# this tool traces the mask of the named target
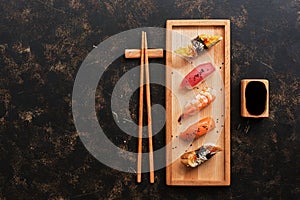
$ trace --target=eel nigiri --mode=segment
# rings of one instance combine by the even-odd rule
[[[191,140],[196,139],[207,133],[214,128],[215,128],[215,123],[213,119],[214,118],[208,117],[201,119],[197,122],[188,127],[186,130],[180,133],[179,137],[184,140]]]
[[[210,75],[215,71],[215,67],[210,63],[205,63],[201,64],[196,67],[185,76],[180,85],[180,88],[184,88],[191,89],[193,88],[202,82]]]
[[[213,46],[223,39],[221,36],[217,36],[205,34],[200,34],[195,38],[191,40],[191,44],[187,45],[189,46],[179,48],[174,51],[175,53],[186,57],[191,58],[198,56],[200,52]]]
[[[222,151],[222,149],[212,144],[205,144],[196,150],[184,153],[181,157],[181,163],[187,166],[188,167],[196,167],[208,160],[217,153],[221,151]]]
[[[188,101],[186,105],[185,104],[183,112],[180,116],[178,120],[179,123],[186,117],[194,115],[209,105],[215,100],[216,96],[216,92],[214,89],[206,87],[207,88],[203,88],[192,100]]]

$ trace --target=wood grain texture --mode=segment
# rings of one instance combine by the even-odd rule
[[[230,185],[230,20],[168,20],[166,25],[167,29],[166,38],[166,65],[168,66],[166,70],[166,82],[168,89],[166,91],[166,139],[167,146],[166,159],[167,164],[166,173],[166,181],[167,185],[200,186],[217,185],[215,186]],[[212,85],[220,90],[224,90],[218,104],[213,104],[208,108],[202,111],[199,116],[215,115],[216,110],[221,109],[220,116],[224,117],[222,124],[222,128],[218,136],[217,144],[224,150],[220,153],[216,154],[213,158],[196,168],[191,169],[181,164],[177,156],[187,151],[181,148],[182,142],[177,137],[178,133],[183,129],[177,122],[177,118],[181,111],[183,103],[189,99],[190,92],[193,96],[201,87],[206,87]],[[176,88],[182,79],[177,77],[183,76],[191,70],[197,61],[204,61],[197,58],[188,61],[179,56],[172,53],[175,49],[183,46],[192,39],[202,33],[213,34],[222,36],[223,40],[206,52],[210,60],[218,70],[214,77],[208,79],[197,88],[191,91],[180,92]],[[204,137],[193,141],[188,150],[195,150],[210,138],[209,133]],[[219,79],[215,78],[220,74]],[[173,75],[178,73],[180,75]]]

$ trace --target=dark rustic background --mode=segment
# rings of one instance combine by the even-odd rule
[[[300,0],[267,0],[263,1],[239,0],[226,1],[198,0],[191,1],[181,0],[144,0],[138,1],[126,0],[65,0],[14,0],[8,1],[0,0],[0,153],[0,199],[165,199],[300,199],[300,23]],[[94,47],[107,38],[122,31],[140,27],[164,27],[167,19],[231,19],[231,187],[168,187],[165,183],[165,168],[156,172],[154,185],[149,184],[148,174],[143,174],[143,183],[137,184],[135,174],[118,172],[102,164],[89,154],[81,142],[74,126],[72,114],[72,90],[76,74],[83,60]],[[121,133],[113,121],[113,115],[108,108],[113,86],[124,73],[138,64],[138,60],[127,60],[120,58],[109,67],[105,74],[104,86],[99,86],[97,98],[99,115],[106,120],[99,123],[109,132],[109,138],[121,148],[136,151],[136,138]],[[240,81],[245,78],[264,78],[270,80],[270,117],[262,120],[244,119],[240,117]],[[162,86],[152,85],[153,102],[164,105],[165,99]],[[136,122],[138,96],[136,92],[131,99],[131,116]],[[164,129],[154,138],[155,148],[159,148],[164,145]],[[163,59],[151,61],[164,63]]]

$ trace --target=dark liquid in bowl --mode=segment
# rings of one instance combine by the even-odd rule
[[[253,115],[261,115],[265,110],[267,95],[267,91],[264,83],[257,81],[252,81],[247,84],[245,93],[246,97],[246,107],[249,113]]]

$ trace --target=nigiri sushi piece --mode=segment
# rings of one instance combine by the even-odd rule
[[[210,75],[215,71],[215,67],[211,64],[213,63],[204,63],[199,65],[192,70],[185,76],[180,85],[180,88],[184,88],[191,89],[193,88],[202,82]]]
[[[196,150],[184,153],[181,157],[181,163],[187,166],[188,167],[192,167],[192,168],[196,167],[200,165],[211,158],[212,157],[217,153],[223,150],[220,147],[216,146],[213,144],[205,144]]]
[[[193,140],[197,139],[203,135],[207,133],[211,130],[215,128],[215,123],[213,119],[214,118],[208,117],[201,119],[197,122],[188,127],[186,130],[180,133],[179,137],[184,140]]]
[[[207,87],[205,87],[191,100],[187,102],[187,103],[184,107],[183,112],[178,119],[179,124],[180,123],[184,120],[183,119],[196,114],[203,109],[209,105],[215,100],[216,96],[216,92],[214,89]]]
[[[189,46],[179,48],[174,51],[177,54],[185,57],[192,58],[193,58],[199,55],[199,53],[213,46],[223,39],[221,36],[204,34],[200,34],[195,38],[191,40],[191,44],[187,45]]]

